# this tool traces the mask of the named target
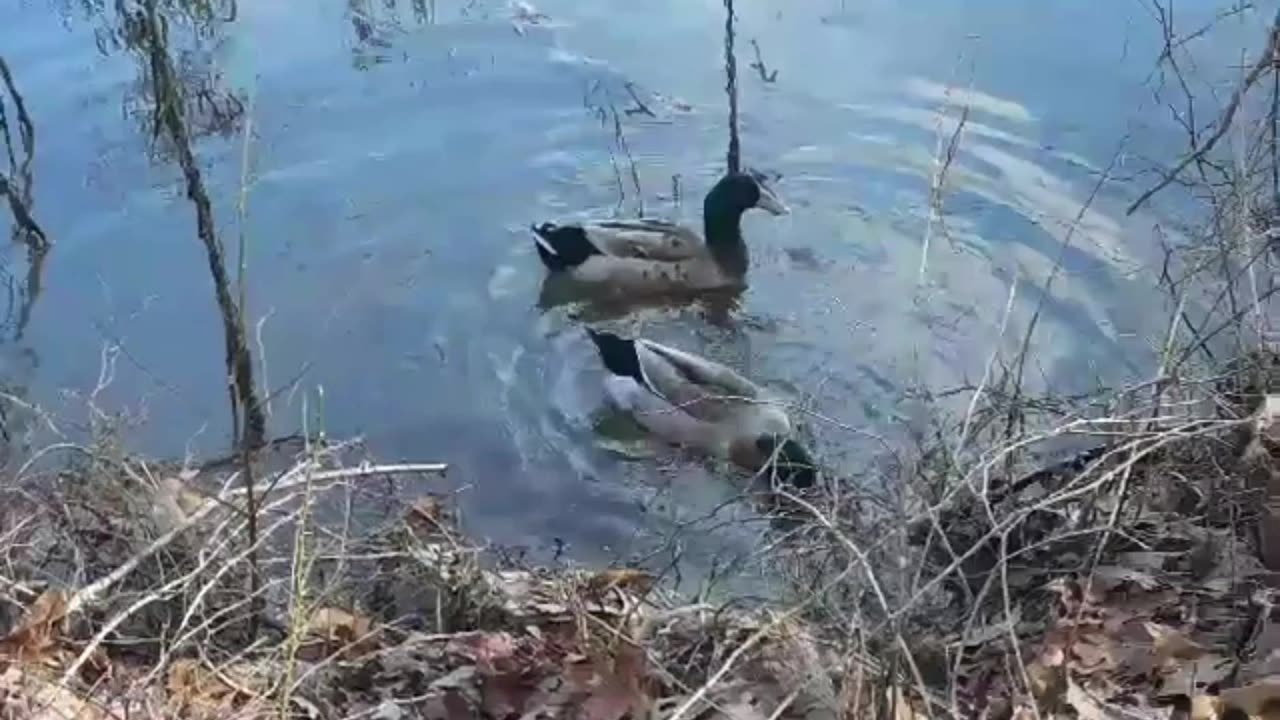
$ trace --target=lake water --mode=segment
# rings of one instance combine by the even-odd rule
[[[723,169],[726,144],[722,3],[718,0],[548,0],[532,9],[490,1],[222,0],[197,24],[182,10],[210,3],[161,2],[178,66],[239,94],[252,123],[247,220],[250,325],[272,397],[272,431],[298,430],[305,393],[332,437],[364,436],[380,461],[449,461],[449,477],[423,487],[460,489],[468,529],[495,542],[595,563],[629,557],[692,519],[722,526],[714,542],[746,547],[759,531],[719,505],[737,494],[736,477],[689,457],[614,439],[598,427],[599,374],[578,307],[538,307],[543,276],[527,227],[544,219],[653,212],[697,222],[702,196]],[[786,218],[747,215],[751,288],[728,311],[696,306],[647,311],[609,322],[722,359],[837,422],[808,422],[821,460],[842,473],[865,471],[867,433],[893,436],[921,410],[899,399],[908,386],[948,387],[978,379],[994,346],[1012,280],[1019,282],[1005,347],[1012,349],[1038,306],[1035,379],[1069,390],[1145,377],[1166,324],[1163,296],[1153,288],[1153,215],[1122,213],[1134,185],[1109,182],[1080,216],[1103,171],[1122,179],[1180,151],[1183,133],[1151,94],[1161,32],[1143,3],[1044,1],[742,0],[737,29],[744,162],[781,175],[775,186],[793,210]],[[99,379],[103,344],[119,343],[113,379],[97,403],[132,415],[131,444],[158,455],[224,453],[229,425],[222,337],[205,256],[176,163],[151,151],[146,83],[137,56],[109,41],[124,24],[113,1],[6,0],[1,45],[35,124],[34,211],[53,241],[24,333],[6,344],[4,374],[13,391],[74,418]],[[242,121],[196,144],[224,244],[238,243]],[[1246,13],[1194,42],[1204,76],[1230,79],[1242,48],[1257,47],[1269,15]],[[930,175],[960,110],[948,98],[971,104],[959,155],[950,170],[942,222],[929,227]],[[1178,27],[1194,29],[1221,9],[1216,2],[1179,3]],[[15,246],[7,267],[22,282],[24,254]],[[1059,257],[1064,270],[1046,296],[1044,280]],[[775,83],[755,70],[754,40]],[[617,142],[610,104],[617,110],[626,148]]]

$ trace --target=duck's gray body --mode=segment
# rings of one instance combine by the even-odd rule
[[[704,202],[704,235],[686,226],[663,219],[614,220],[561,224],[546,222],[533,227],[538,255],[547,269],[612,294],[629,295],[707,291],[742,285],[746,267],[734,259],[746,257],[740,229],[741,214],[755,206],[779,216],[789,211],[757,175],[742,173],[728,175],[717,183]]]
[[[693,447],[703,452],[730,461],[753,472],[766,468],[776,453],[782,456],[778,468],[801,477],[795,484],[811,484],[813,469],[806,453],[793,438],[793,425],[783,406],[759,386],[723,364],[645,338],[623,339],[611,333],[589,331],[609,374],[604,381],[605,395],[613,406],[629,414],[648,431],[670,443]]]

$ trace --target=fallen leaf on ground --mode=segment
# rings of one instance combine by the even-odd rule
[[[517,641],[507,632],[476,632],[450,640],[450,647],[452,651],[474,661],[481,673],[496,674],[510,671],[516,667]]]
[[[538,678],[518,671],[511,671],[483,675],[481,682],[481,697],[482,707],[486,716],[492,718],[507,718],[523,716],[534,698],[539,693]]]
[[[611,667],[597,668],[602,680],[582,707],[584,720],[618,720],[627,715],[634,718],[646,717],[650,699],[644,687],[647,673],[646,658],[643,650],[628,643],[623,643],[616,654]]]
[[[1088,691],[1073,680],[1068,680],[1066,696],[1066,702],[1075,709],[1080,720],[1114,720],[1123,716],[1119,713],[1110,708]]]
[[[206,669],[197,660],[183,659],[175,662],[170,666],[167,682],[170,706],[177,713],[189,712],[214,713],[229,709],[237,698],[238,692],[215,673]]]
[[[1219,684],[1228,677],[1235,664],[1235,659],[1211,654],[1206,654],[1194,660],[1178,662],[1171,672],[1167,668],[1159,684],[1159,695],[1185,694],[1189,697],[1201,694],[1211,686]]]
[[[594,574],[587,582],[588,589],[595,592],[601,592],[615,587],[638,594],[645,594],[652,588],[656,578],[649,572],[637,569],[627,568],[618,568],[616,569],[607,569]]]
[[[167,496],[171,496],[173,500],[184,513],[189,516],[202,508],[206,501],[206,497],[194,489],[182,479],[175,477],[168,477],[161,482],[161,491]]]
[[[1173,628],[1147,621],[1142,624],[1150,634],[1153,640],[1153,646],[1157,666],[1178,661],[1191,661],[1201,657],[1206,653],[1205,649],[1190,639],[1183,633]]]
[[[45,590],[28,609],[15,628],[0,643],[0,655],[14,656],[29,660],[41,655],[53,648],[61,631],[68,610],[69,596],[64,592],[57,590]]]
[[[439,526],[444,517],[445,509],[438,498],[429,495],[416,499],[410,507],[410,516],[415,519],[424,521],[434,526]]]
[[[308,640],[303,643],[303,655],[311,656],[317,653],[327,656],[336,653],[346,658],[354,657],[364,653],[372,647],[375,637],[372,621],[366,617],[343,609],[327,607],[317,609],[308,620],[304,632]]]
[[[90,699],[81,697],[70,689],[23,671],[15,665],[0,675],[0,712],[5,717],[20,717],[30,720],[100,720],[106,716]]]
[[[1192,698],[1187,716],[1188,720],[1219,720],[1226,709],[1220,697],[1207,695],[1199,695]]]
[[[200,510],[206,502],[206,497],[192,488],[181,477],[167,476],[158,482],[152,500],[152,516],[161,531],[172,531],[188,522],[191,516]]]
[[[1070,647],[1071,660],[1068,665],[1071,671],[1084,675],[1088,675],[1111,670],[1116,667],[1114,647],[1112,642],[1106,637],[1099,634],[1082,634]]]
[[[1251,717],[1280,718],[1280,676],[1274,676],[1242,687],[1223,690],[1218,696],[1223,706],[1241,709]]]

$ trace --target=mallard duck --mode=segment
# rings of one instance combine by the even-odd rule
[[[604,390],[610,404],[633,417],[644,429],[674,444],[689,446],[730,461],[747,471],[773,470],[780,479],[802,489],[814,485],[816,469],[806,449],[792,437],[792,424],[785,410],[772,402],[758,385],[720,363],[643,338],[628,339],[615,334],[587,329],[606,371]]]
[[[532,227],[539,256],[549,271],[570,276],[575,280],[626,294],[653,292],[701,291],[740,285],[746,272],[746,253],[740,225],[741,215],[752,208],[761,208],[776,216],[790,212],[758,172],[739,172],[726,175],[707,193],[703,208],[705,238],[689,227],[661,219],[612,220],[559,225],[548,221]]]

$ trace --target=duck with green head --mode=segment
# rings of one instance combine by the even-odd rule
[[[620,294],[675,293],[682,291],[701,291],[740,286],[745,282],[747,255],[741,229],[742,214],[755,207],[779,216],[790,212],[759,173],[750,171],[727,174],[706,195],[703,207],[704,235],[683,225],[660,219],[615,220],[561,224],[546,222],[532,228],[539,257],[550,273],[568,276],[578,282]]]
[[[615,334],[587,329],[607,372],[604,382],[605,395],[612,406],[631,415],[647,431],[671,443],[686,446],[729,461],[750,472],[766,472],[795,487],[804,489],[816,484],[816,468],[806,449],[795,439],[792,424],[785,410],[767,396],[761,387],[721,363],[644,338],[626,339]]]

